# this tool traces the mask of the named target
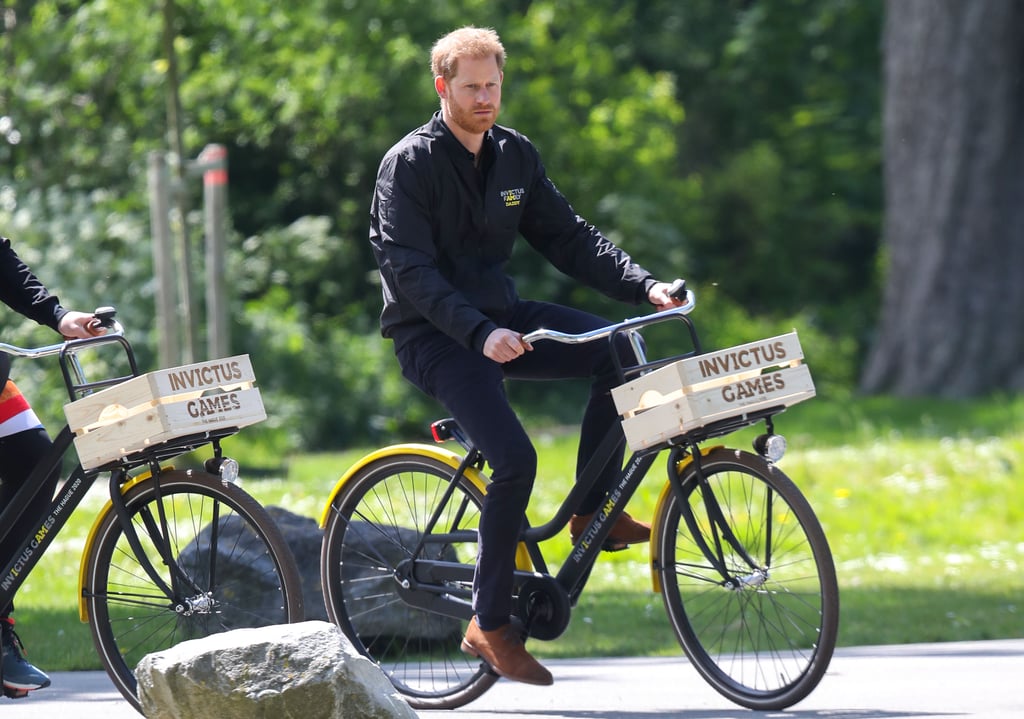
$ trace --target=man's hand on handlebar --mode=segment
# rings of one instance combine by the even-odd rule
[[[685,283],[682,283],[682,291],[677,291],[675,297],[673,291],[681,281],[678,280],[672,283],[657,282],[648,290],[648,299],[655,307],[658,312],[681,306],[685,303],[686,298],[685,289]]]
[[[532,346],[524,341],[521,334],[512,330],[504,328],[500,328],[493,331],[487,336],[483,348],[483,354],[490,359],[499,363],[504,363],[514,360],[525,352],[532,350]]]
[[[61,318],[59,325],[59,332],[67,339],[82,339],[102,335],[106,331],[94,314],[70,311]]]

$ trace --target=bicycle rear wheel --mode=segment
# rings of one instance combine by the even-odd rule
[[[811,508],[796,486],[775,466],[757,455],[719,448],[700,460],[705,483],[700,482],[693,462],[684,468],[680,483],[687,502],[683,507],[676,492],[666,501],[656,522],[663,599],[678,640],[700,674],[720,693],[741,706],[756,710],[781,710],[803,699],[815,688],[826,671],[836,643],[839,609],[839,593],[832,556],[822,529]]]
[[[170,471],[159,474],[159,482],[150,477],[128,487],[123,497],[142,551],[161,581],[154,581],[132,547],[112,505],[107,505],[95,528],[86,562],[83,592],[94,643],[106,670],[121,694],[141,712],[133,669],[146,654],[164,650],[184,641],[230,630],[296,622],[303,619],[302,588],[293,555],[275,522],[261,505],[239,487],[206,472]]]
[[[460,646],[467,622],[411,606],[401,596],[395,574],[399,564],[411,559],[431,516],[452,480],[453,467],[430,457],[411,453],[384,457],[358,470],[334,499],[327,514],[321,556],[322,580],[327,613],[361,653],[377,663],[412,707],[419,709],[446,709],[462,706],[483,694],[497,679],[480,660],[461,653]],[[483,493],[463,476],[442,511],[434,533],[477,529]],[[477,544],[473,541],[447,544],[428,543],[420,557],[475,565]],[[451,594],[470,598],[471,582],[447,584]]]

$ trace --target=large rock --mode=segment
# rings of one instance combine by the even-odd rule
[[[357,653],[338,628],[327,622],[309,621],[296,624],[235,630],[181,643],[169,649],[145,656],[135,670],[142,710],[147,719],[281,719],[289,716],[310,719],[416,719],[416,715],[377,666]]]
[[[314,519],[300,515],[278,506],[268,505],[266,508],[283,534],[295,558],[297,568],[301,577],[305,610],[305,620],[328,620],[323,597],[320,569],[320,556],[323,533]]]

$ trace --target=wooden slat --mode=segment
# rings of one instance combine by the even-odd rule
[[[623,418],[623,426],[630,447],[635,450],[647,448],[710,423],[774,406],[788,406],[814,396],[814,387],[808,368],[802,363],[804,356],[796,332],[786,334],[685,359],[655,370],[612,390],[617,411]]]
[[[775,406],[789,406],[813,397],[816,391],[807,365],[781,369],[752,379],[744,379],[717,387],[713,387],[691,394],[684,394],[674,401],[665,403],[623,419],[622,424],[629,447],[634,451],[645,449],[713,422]]]
[[[220,360],[203,362],[148,373],[66,405],[65,410],[69,425],[76,432],[75,445],[84,468],[89,469],[177,437],[191,435],[226,427],[242,427],[264,420],[266,414],[248,355],[240,355]]]

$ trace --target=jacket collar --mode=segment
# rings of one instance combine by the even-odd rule
[[[442,118],[440,110],[434,113],[429,123],[425,127],[427,135],[441,142],[453,153],[461,153],[456,156],[464,156],[472,162],[473,156],[455,136]],[[488,145],[492,150],[495,146],[493,126],[484,135],[481,151],[485,157],[489,154]]]

